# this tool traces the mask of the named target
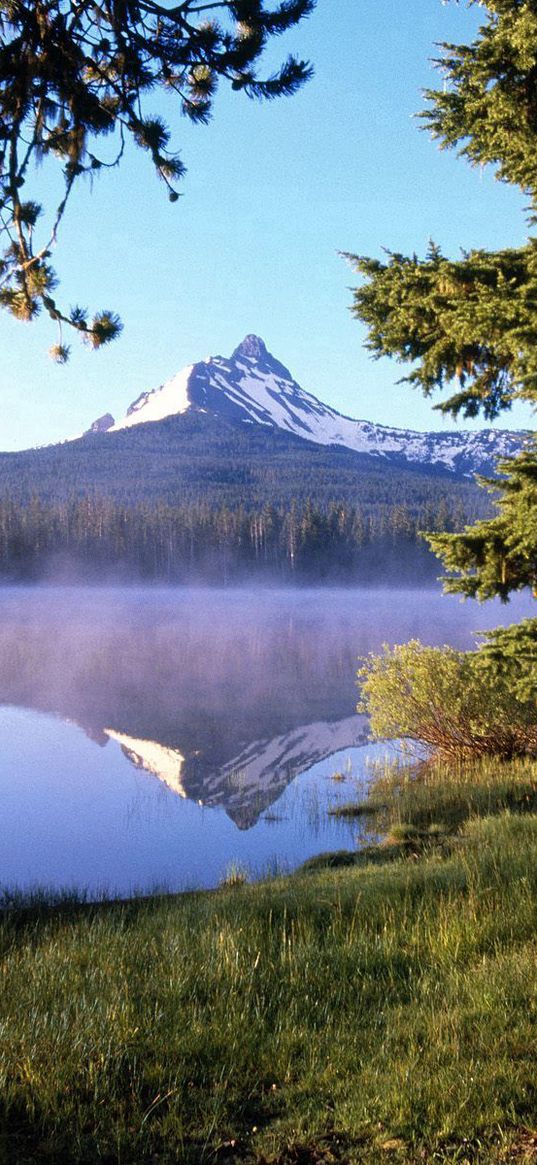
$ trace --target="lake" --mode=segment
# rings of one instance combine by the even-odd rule
[[[3,822],[0,838],[0,887],[28,889],[40,887],[122,895],[215,886],[237,865],[255,876],[293,868],[313,854],[363,843],[365,825],[328,814],[335,804],[363,797],[373,763],[394,748],[369,742],[366,718],[355,714],[357,658],[383,645],[417,637],[430,644],[474,645],[474,632],[529,614],[530,600],[520,596],[508,605],[465,603],[431,589],[128,589],[0,588],[0,800]]]

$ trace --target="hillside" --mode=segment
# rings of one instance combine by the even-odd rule
[[[267,502],[281,506],[310,497],[323,506],[333,499],[370,506],[391,505],[396,497],[413,509],[445,492],[462,502],[466,513],[472,514],[477,503],[474,484],[440,467],[407,463],[402,457],[385,460],[337,446],[322,446],[282,431],[258,425],[245,426],[235,420],[193,412],[116,432],[91,434],[79,440],[21,452],[0,454],[0,492],[24,503],[37,494],[44,502],[97,493],[120,502],[162,501],[178,504],[206,502],[210,505],[257,507]]]

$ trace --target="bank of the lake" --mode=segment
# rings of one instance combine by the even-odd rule
[[[99,904],[8,902],[2,914],[1,1070],[1,1147],[6,1161],[169,1165],[173,1162],[244,1161],[260,1165],[397,1162],[493,1162],[534,1160],[537,1095],[535,1084],[535,1022],[537,1014],[537,761],[427,771],[414,782],[393,776],[372,792],[389,837],[384,844],[293,875],[257,885],[233,884],[212,892]]]

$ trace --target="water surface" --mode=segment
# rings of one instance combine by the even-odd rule
[[[387,642],[401,642],[415,636],[430,644],[474,645],[473,631],[517,618],[529,611],[529,600],[520,599],[505,607],[464,603],[431,590],[211,590],[7,588],[0,590],[0,799],[3,821],[0,843],[0,885],[69,887],[123,894],[216,885],[234,862],[256,874],[293,867],[317,852],[360,844],[365,825],[329,816],[328,807],[363,796],[373,760],[387,749],[368,743],[367,722],[355,712],[357,658]]]

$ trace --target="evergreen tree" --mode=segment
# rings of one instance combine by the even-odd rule
[[[368,345],[374,356],[388,355],[413,366],[406,380],[428,394],[448,388],[448,398],[435,406],[446,414],[493,419],[518,398],[537,404],[537,238],[530,238],[524,247],[496,252],[472,251],[457,261],[447,259],[433,243],[424,259],[389,253],[386,263],[369,257],[348,256],[366,281],[354,292],[354,314],[368,326]],[[537,3],[533,0],[489,0],[481,5],[487,16],[474,41],[468,45],[443,44],[439,65],[445,81],[441,91],[427,91],[428,108],[421,116],[443,148],[455,147],[474,164],[492,163],[500,180],[518,185],[529,198],[533,223],[537,215]],[[459,532],[429,539],[451,572],[446,589],[482,598],[498,595],[505,600],[513,590],[529,587],[537,591],[537,443],[531,438],[520,455],[500,464],[501,478],[494,483],[496,516]],[[521,693],[537,693],[537,618],[493,635],[482,651],[483,666],[510,671]]]
[[[91,321],[79,306],[65,313],[55,299],[56,276],[49,259],[72,188],[81,176],[119,165],[129,136],[149,157],[173,202],[179,197],[174,185],[186,171],[180,156],[170,148],[170,130],[159,115],[144,112],[144,98],[158,90],[176,95],[181,112],[193,122],[207,122],[219,80],[255,99],[269,99],[294,93],[311,74],[308,64],[290,56],[277,72],[265,79],[258,76],[258,64],[268,40],[292,27],[312,11],[316,0],[183,0],[172,7],[149,0],[0,0],[0,232],[5,246],[0,261],[0,304],[19,319],[31,320],[43,307],[59,327],[59,340],[50,353],[62,363],[70,353],[62,338],[62,323],[76,329],[95,348],[113,340],[122,326],[114,312],[98,312]],[[43,207],[25,191],[33,167],[44,158],[56,158],[63,171],[64,193],[46,228],[40,230]],[[103,154],[100,144],[103,137],[113,138]]]
[[[491,519],[478,522],[457,535],[442,533],[430,537],[429,541],[453,575],[446,580],[446,590],[481,599],[487,599],[498,596],[505,601],[514,590],[529,588],[537,595],[537,461],[535,443],[514,459],[500,462],[498,468],[506,476],[494,481],[480,480],[497,496],[496,501],[497,515]]]

